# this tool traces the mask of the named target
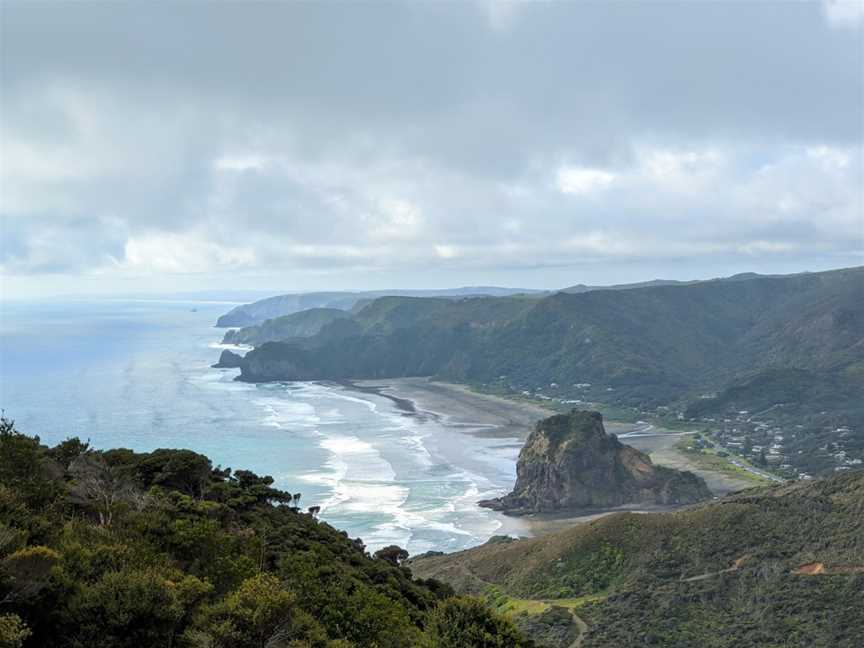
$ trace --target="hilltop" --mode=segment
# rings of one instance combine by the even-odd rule
[[[414,574],[446,581],[460,592],[482,595],[503,610],[508,610],[523,628],[533,629],[534,636],[564,636],[569,643],[578,630],[568,611],[589,628],[580,641],[583,648],[618,646],[695,646],[713,648],[820,646],[836,648],[857,648],[864,629],[864,499],[864,474],[854,473],[820,480],[749,490],[686,510],[669,513],[617,513],[549,535],[525,540],[497,538],[480,547],[454,554],[425,556],[409,561]],[[564,648],[571,644],[551,642],[539,644]]]
[[[350,292],[345,291],[300,293],[274,296],[238,306],[218,318],[216,327],[245,327],[257,325],[267,320],[280,317],[313,308],[324,308],[348,311],[360,304],[365,304],[375,299],[390,296],[421,297],[507,296],[517,294],[528,294],[544,292],[536,290],[483,286],[448,289],[412,290],[389,290]]]
[[[227,332],[224,341],[257,345],[267,341],[283,341],[296,337],[312,336],[317,331],[295,335],[289,327],[283,334],[278,323],[283,317],[304,311],[321,309],[325,310],[358,311],[372,301],[382,297],[444,297],[453,298],[476,297],[504,297],[516,295],[548,296],[557,292],[576,294],[594,291],[615,290],[628,290],[648,287],[669,286],[683,286],[709,282],[736,281],[764,277],[775,277],[779,275],[761,275],[754,273],[746,273],[726,278],[684,281],[659,279],[625,284],[605,285],[591,285],[579,284],[556,291],[482,286],[434,290],[394,290],[347,292],[317,292],[290,294],[267,297],[250,303],[238,306],[218,318],[216,327],[244,327],[248,329],[243,335],[250,341],[232,340],[234,331]]]

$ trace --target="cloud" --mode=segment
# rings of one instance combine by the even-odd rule
[[[265,168],[271,161],[265,156],[253,154],[245,155],[228,155],[221,157],[214,161],[213,167],[220,171],[234,172],[253,171],[259,171]]]
[[[860,28],[861,23],[864,22],[864,4],[858,0],[823,0],[823,7],[828,23],[834,26],[844,28]]]
[[[478,4],[488,19],[489,25],[494,32],[501,34],[506,34],[513,28],[519,13],[528,3],[492,0],[480,0]]]
[[[586,195],[607,189],[615,180],[615,174],[602,170],[586,168],[563,167],[557,171],[557,187],[560,192],[565,194]]]
[[[303,4],[225,5],[51,5],[6,3],[2,27],[0,149],[2,239],[0,262],[6,275],[138,277],[202,275],[240,281],[243,277],[329,277],[319,285],[362,285],[365,276],[387,283],[522,281],[554,285],[561,273],[537,274],[537,268],[579,268],[595,262],[597,279],[619,273],[661,273],[680,261],[698,272],[776,260],[780,268],[853,261],[862,249],[862,84],[859,15],[843,4],[539,4],[327,6]]]
[[[123,259],[115,262],[124,270],[134,273],[200,273],[248,267],[254,263],[256,257],[255,250],[241,245],[221,245],[207,239],[205,233],[174,233],[170,234],[153,234],[129,238],[125,243]]]

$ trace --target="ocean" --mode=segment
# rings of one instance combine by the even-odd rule
[[[161,448],[188,448],[207,455],[216,464],[273,476],[276,487],[302,495],[302,506],[321,505],[321,519],[362,539],[370,550],[397,543],[413,554],[431,550],[455,551],[482,543],[503,526],[500,514],[476,506],[477,500],[506,493],[514,482],[518,443],[511,439],[494,439],[470,434],[470,421],[453,427],[437,416],[410,416],[385,397],[335,385],[315,383],[273,383],[253,385],[233,381],[239,370],[211,369],[223,347],[220,343],[224,330],[212,327],[217,317],[234,305],[229,303],[144,300],[103,300],[70,302],[0,303],[0,405],[21,431],[38,437],[49,446],[76,435],[96,448],[127,447],[140,452]]]

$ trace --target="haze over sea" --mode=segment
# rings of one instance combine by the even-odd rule
[[[501,526],[500,514],[476,507],[476,500],[506,492],[514,481],[517,446],[513,440],[485,438],[468,433],[470,428],[448,426],[445,418],[406,415],[385,397],[330,385],[307,383],[244,384],[233,381],[238,371],[209,368],[218,358],[223,331],[212,326],[218,316],[232,307],[229,303],[143,300],[107,300],[84,302],[6,302],[0,305],[0,405],[21,431],[37,435],[49,446],[75,435],[99,448],[127,447],[141,452],[161,448],[188,448],[207,455],[216,464],[274,476],[277,487],[303,495],[302,506],[321,505],[321,518],[361,539],[373,550],[394,543],[416,553],[431,550],[456,550],[482,543]]]

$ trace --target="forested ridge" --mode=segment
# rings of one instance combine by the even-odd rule
[[[16,430],[13,421],[0,419],[0,648],[274,648],[529,647],[511,623],[477,600],[454,597],[452,588],[434,580],[416,580],[402,563],[407,553],[393,546],[370,555],[359,541],[317,519],[315,507],[303,512],[299,496],[274,489],[272,479],[248,471],[214,468],[207,457],[188,450],[157,450],[144,454],[125,449],[95,451],[75,437],[51,448]]]

